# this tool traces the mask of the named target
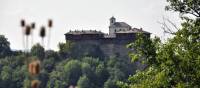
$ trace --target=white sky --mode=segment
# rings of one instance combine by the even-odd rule
[[[80,29],[79,30],[85,29],[90,30],[90,29],[95,30],[100,30],[104,32],[108,32],[109,20],[110,17],[113,16],[115,17],[117,21],[122,21],[127,23],[131,25],[132,27],[141,28],[153,34],[158,36],[163,37],[163,31],[158,21],[163,21],[162,18],[164,17],[168,18],[179,26],[180,20],[178,17],[177,13],[171,12],[166,12],[163,8],[167,5],[166,0],[0,0],[0,33],[6,36],[10,42],[12,49],[23,49],[22,38],[22,31],[20,25],[20,21],[23,17],[28,23],[36,22],[36,30],[34,33],[35,37],[34,39],[34,43],[41,42],[41,40],[38,36],[39,30],[40,25],[46,25],[49,18],[53,19],[54,26],[51,32],[51,41],[50,48],[56,50],[57,50],[57,46],[59,42],[65,42],[65,38],[64,34],[70,30]]]

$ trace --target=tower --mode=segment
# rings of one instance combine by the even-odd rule
[[[116,21],[116,19],[112,16],[110,19],[110,26],[114,24]]]
[[[110,19],[109,34],[113,36],[116,35],[113,33],[115,33],[114,29],[115,30],[113,27],[116,22],[116,18],[112,16]]]

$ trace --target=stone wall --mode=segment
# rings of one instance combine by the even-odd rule
[[[115,55],[122,57],[128,56],[128,53],[129,49],[125,46],[133,41],[127,40],[121,40],[110,38],[112,39],[105,39],[91,40],[92,39],[88,40],[72,40],[72,42],[76,43],[74,44],[78,44],[78,45],[83,47],[84,50],[84,45],[92,45],[90,46],[94,45],[99,46],[101,50],[108,59],[110,56],[117,56]]]
[[[85,50],[86,46],[98,46],[103,53],[105,57],[105,58],[109,58],[113,56],[115,57],[116,56],[121,58],[128,59],[128,58],[130,59],[128,55],[128,52],[131,50],[126,47],[126,46],[132,42],[134,42],[136,38],[135,35],[136,34],[116,34],[116,37],[108,38],[110,37],[102,37],[102,35],[87,35],[83,37],[83,34],[82,36],[78,35],[80,36],[75,35],[71,36],[72,35],[66,35],[66,40],[69,40],[73,42],[79,46],[80,47],[81,45],[81,49]],[[135,63],[136,68],[141,69],[143,69],[145,66],[138,62]],[[150,34],[146,35],[149,36],[150,36]],[[92,48],[94,47],[89,47]]]
[[[126,48],[126,45],[132,42],[134,42],[135,39],[136,41],[136,34],[134,33],[119,33],[118,35],[117,33],[115,37],[104,37],[104,35],[102,34],[77,34],[79,35],[71,34],[65,34],[66,40],[70,40],[71,41],[76,43],[74,44],[79,44],[79,46],[83,47],[84,50],[84,46],[80,46],[83,45],[94,45],[99,46],[102,51],[105,55],[107,57],[114,56],[118,55],[124,57],[124,56],[128,56],[129,49]],[[150,34],[147,34],[145,35],[150,36]]]

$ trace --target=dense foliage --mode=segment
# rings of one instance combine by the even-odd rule
[[[166,6],[166,10],[170,10],[174,11],[179,12],[183,15],[184,14],[188,14],[192,15],[196,17],[200,17],[200,1],[198,0],[167,0],[167,1],[169,4],[169,6]]]
[[[162,43],[159,38],[155,38],[151,39],[146,37],[141,34],[138,34],[138,36],[137,40],[133,43],[129,44],[128,47],[133,48],[137,51],[130,54],[131,58],[132,56],[132,61],[139,61],[147,65],[146,69],[145,69],[141,71],[137,71],[134,75],[129,77],[129,82],[126,83],[120,82],[117,83],[123,88],[199,88],[200,86],[199,82],[200,78],[200,26],[199,11],[200,4],[199,0],[166,0],[170,3],[168,7],[167,5],[168,10],[172,10],[180,12],[182,14],[190,14],[196,17],[195,19],[191,19],[188,17],[184,16],[183,19],[183,23],[181,24],[181,28],[178,29],[177,32],[173,33],[174,37],[167,40],[166,42]]]
[[[5,37],[6,36],[0,35],[0,57],[4,57],[10,55],[11,51],[9,45],[10,47],[10,44]]]

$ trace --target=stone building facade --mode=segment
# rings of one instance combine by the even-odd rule
[[[116,22],[116,19],[113,17],[110,18],[109,34],[106,34],[100,31],[92,30],[73,31],[70,31],[65,34],[65,39],[76,43],[77,44],[82,45],[83,49],[84,49],[84,45],[95,45],[99,46],[101,50],[102,50],[106,57],[115,56],[117,55],[121,57],[127,57],[129,49],[126,48],[126,45],[132,42],[136,39],[136,35],[138,32],[143,33],[148,36],[150,36],[150,33],[145,31],[140,28],[141,29],[136,28],[132,28],[131,26],[124,22]]]

